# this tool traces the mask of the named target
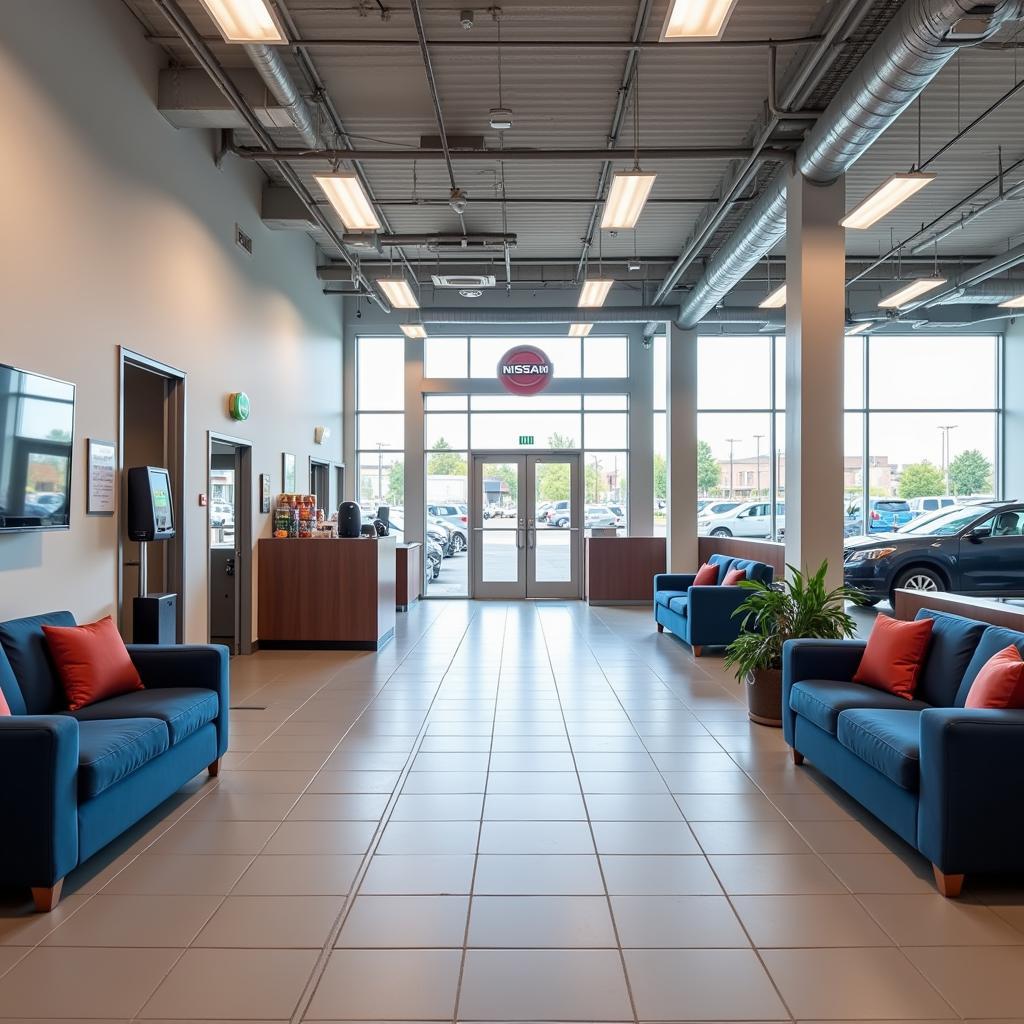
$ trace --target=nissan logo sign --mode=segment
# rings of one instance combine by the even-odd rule
[[[504,354],[498,364],[497,371],[498,378],[506,390],[512,394],[527,396],[537,394],[545,389],[552,378],[553,370],[551,363],[545,353],[537,348],[527,345],[520,345],[511,349]]]

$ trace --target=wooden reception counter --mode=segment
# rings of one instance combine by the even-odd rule
[[[311,648],[377,650],[393,638],[396,621],[396,538],[391,537],[369,539],[262,539],[259,543],[258,631],[261,648]]]

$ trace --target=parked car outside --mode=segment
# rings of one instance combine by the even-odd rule
[[[427,504],[427,513],[433,519],[440,520],[452,529],[452,542],[455,554],[461,553],[467,548],[468,511],[465,505],[457,504]]]
[[[925,513],[960,505],[960,500],[952,496],[924,496],[911,499],[907,502],[915,518]]]
[[[719,537],[768,538],[772,533],[771,504],[767,502],[745,502],[726,512],[715,516],[701,515],[698,519],[698,534]],[[784,529],[785,504],[779,501],[776,505],[776,520],[778,528]]]
[[[869,532],[891,532],[912,521],[915,517],[908,502],[901,498],[869,498]],[[855,528],[854,533],[862,533],[862,502],[856,499],[847,507],[847,514]]]
[[[624,506],[619,504],[610,504],[606,506],[611,512],[615,518],[614,525],[618,528],[624,528],[627,524],[626,511]]]
[[[613,527],[617,525],[615,516],[608,506],[596,505],[586,505],[584,512],[584,528],[587,529]]]
[[[974,502],[931,514],[886,535],[852,538],[845,541],[844,578],[846,585],[860,591],[868,605],[887,599],[891,601],[897,588],[936,592],[944,591],[998,597],[1024,596],[1024,502]]]
[[[552,502],[545,512],[543,520],[538,516],[538,522],[542,521],[552,526],[559,527],[565,527],[569,525],[571,509],[571,502],[567,500]]]
[[[710,516],[721,515],[734,509],[742,503],[738,500],[728,500],[709,498],[711,499],[699,499],[697,505],[698,516]]]

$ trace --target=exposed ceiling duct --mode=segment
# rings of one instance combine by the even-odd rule
[[[958,291],[966,293],[981,285],[1000,274],[1011,270],[1024,262],[1024,242],[998,256],[977,265],[957,275],[943,291],[926,295],[916,302],[904,307],[903,312],[909,312],[920,308],[941,304],[943,300],[954,297]]]
[[[468,306],[464,308],[423,308],[418,318],[425,324],[571,324],[583,321],[593,323],[642,323],[657,317],[663,319],[668,311],[665,307],[606,307],[581,309],[575,306],[556,308],[482,308]]]
[[[979,5],[967,0],[908,0],[851,74],[810,132],[797,153],[797,170],[814,182],[829,183],[845,173],[929,84],[960,47],[988,39],[1004,23],[1021,15],[1021,0],[1007,0]],[[718,252],[711,258],[700,281],[679,308],[679,323],[696,325],[786,233],[786,169],[780,169]]]
[[[968,287],[958,288],[952,293],[940,297],[927,303],[928,307],[955,304],[996,304],[1010,300],[1024,294],[1024,277],[1014,279],[990,280],[976,283]]]
[[[248,44],[244,48],[261,78],[287,114],[292,125],[298,133],[304,146],[312,149],[321,145],[313,112],[298,90],[276,47],[258,44]]]

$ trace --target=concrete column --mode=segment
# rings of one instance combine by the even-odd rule
[[[1003,368],[1003,398],[1004,416],[1002,454],[1003,475],[1002,473],[1003,496],[1012,499],[1024,498],[1024,315],[1007,324]]]
[[[343,324],[342,347],[342,460],[345,466],[344,483],[344,493],[340,496],[341,500],[358,500],[359,474],[355,449],[356,439],[356,361],[355,354],[356,346],[355,333],[350,331],[346,318]],[[353,301],[347,298],[342,303]]]
[[[628,470],[629,530],[633,536],[651,536],[653,532],[654,481],[653,470],[653,351],[642,347],[642,332],[637,325],[630,325],[629,344],[630,348],[629,451]]]
[[[836,586],[842,582],[843,536],[845,253],[845,231],[839,224],[845,213],[845,179],[826,185],[815,185],[794,172],[788,182],[787,257],[787,325],[785,522],[786,563],[814,572],[824,559],[829,562],[829,585]]]
[[[668,393],[667,416],[667,563],[670,572],[693,572],[697,567],[697,364],[697,331],[683,330],[670,323],[667,328]]]
[[[405,489],[404,497],[406,542],[423,542],[425,529],[425,424],[424,420],[423,373],[424,344],[422,339],[405,339],[405,417],[404,421],[405,467],[404,475]]]

